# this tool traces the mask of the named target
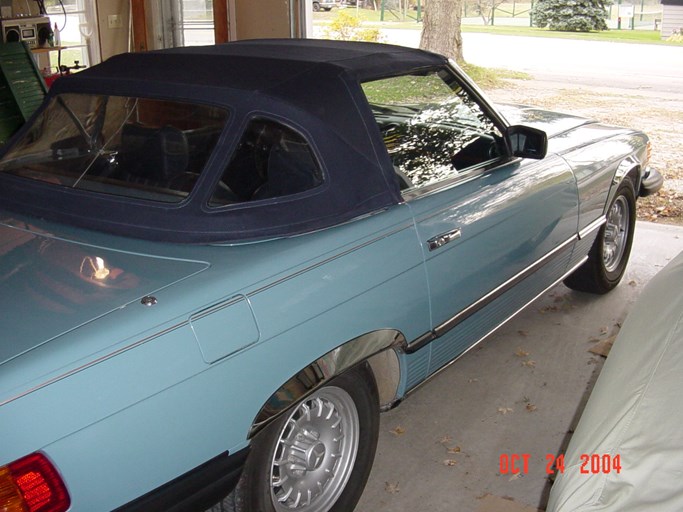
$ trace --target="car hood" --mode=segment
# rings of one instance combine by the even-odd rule
[[[511,125],[524,125],[533,127],[544,131],[550,138],[561,134],[581,126],[595,123],[595,121],[585,118],[526,106],[505,104],[497,105],[499,111]]]
[[[36,227],[15,219],[0,219],[0,308],[1,312],[0,365],[50,342],[71,331],[130,304],[139,302],[142,298],[208,268],[205,262],[182,260],[119,250],[67,239],[42,231]]]

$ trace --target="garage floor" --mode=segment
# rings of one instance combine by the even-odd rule
[[[683,227],[638,222],[630,263],[624,279],[618,288],[606,296],[595,296],[571,291],[562,285],[557,286],[469,353],[414,392],[396,409],[382,415],[380,438],[375,464],[363,497],[356,510],[363,512],[514,512],[544,510],[551,484],[546,471],[547,456],[554,456],[564,449],[603,362],[603,358],[588,351],[616,334],[629,309],[649,279],[683,248]],[[502,474],[499,466],[502,454],[528,456],[528,473],[515,475]],[[521,457],[516,465],[524,470]]]

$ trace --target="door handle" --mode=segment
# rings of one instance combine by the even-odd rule
[[[443,246],[452,241],[461,238],[461,229],[459,228],[454,229],[454,230],[441,234],[429,239],[427,243],[429,251],[433,251]]]

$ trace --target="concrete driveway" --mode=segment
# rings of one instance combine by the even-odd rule
[[[464,57],[467,62],[481,66],[508,69],[530,73],[538,80],[597,86],[606,86],[666,93],[681,93],[683,89],[683,47],[658,45],[533,37],[511,36],[467,32],[463,34]],[[413,47],[419,46],[420,31],[405,29],[385,29],[381,31],[385,42]]]
[[[595,296],[571,291],[562,285],[557,286],[469,353],[417,390],[396,409],[382,415],[379,447],[370,480],[357,511],[368,512],[493,512],[531,511],[545,507],[550,484],[546,468],[547,460],[564,450],[604,359],[588,351],[615,335],[633,303],[646,283],[671,259],[683,249],[683,227],[638,222],[630,264],[619,287],[606,296]],[[519,455],[516,466],[523,470],[523,459],[527,459],[527,470],[515,475],[501,473],[500,462]]]

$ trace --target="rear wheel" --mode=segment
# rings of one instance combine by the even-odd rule
[[[620,185],[607,213],[607,220],[600,230],[596,239],[590,251],[588,260],[578,269],[564,281],[565,285],[573,289],[592,293],[603,294],[608,292],[618,285],[623,276],[630,255],[636,219],[636,211],[635,194],[633,186],[629,179],[624,179]]]
[[[374,457],[378,436],[379,416],[377,391],[373,375],[367,367],[361,366],[335,378],[329,385],[320,388],[262,431],[253,441],[250,455],[237,488],[226,500],[235,512],[348,512],[353,510],[364,489]]]

